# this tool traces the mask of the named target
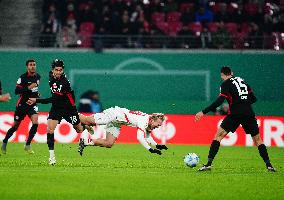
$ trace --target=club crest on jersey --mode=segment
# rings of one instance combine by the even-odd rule
[[[58,93],[56,92],[60,93],[62,88],[62,85],[59,85],[59,87],[55,84],[57,83],[54,83],[51,88],[50,88],[53,93]]]

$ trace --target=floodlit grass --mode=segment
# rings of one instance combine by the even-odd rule
[[[23,144],[9,143],[7,155],[0,155],[0,199],[30,200],[37,199],[83,199],[149,199],[162,200],[167,199],[171,200],[176,199],[260,199],[283,199],[284,177],[283,167],[284,161],[284,148],[269,148],[270,159],[279,172],[273,173],[267,172],[263,162],[258,153],[257,148],[253,147],[221,147],[219,153],[216,158],[211,172],[197,172],[197,168],[186,167],[183,162],[183,156],[190,152],[194,152],[200,156],[201,164],[206,162],[209,146],[189,146],[169,145],[169,150],[164,152],[162,156],[150,154],[141,145],[117,144],[111,149],[89,147],[85,149],[83,157],[79,156],[76,144],[55,144],[57,162],[56,166],[48,166],[48,152],[46,144],[33,144],[35,155],[27,155],[23,150]]]

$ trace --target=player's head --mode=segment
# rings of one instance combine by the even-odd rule
[[[221,79],[225,81],[226,80],[232,77],[233,76],[233,72],[232,72],[230,67],[226,66],[223,66],[221,69]]]
[[[149,124],[149,126],[152,130],[160,126],[161,126],[165,119],[165,117],[163,113],[153,113],[150,117],[149,122],[148,126]]]
[[[36,63],[34,59],[29,59],[26,61],[26,65],[28,73],[33,74],[36,72]]]
[[[54,59],[56,60],[53,60],[51,66],[53,70],[55,67],[62,67],[64,70],[65,65],[64,67],[64,63],[63,60],[58,59]]]
[[[55,79],[59,79],[64,72],[64,62],[62,60],[56,59],[54,60],[53,61],[51,65],[52,69],[52,72]]]

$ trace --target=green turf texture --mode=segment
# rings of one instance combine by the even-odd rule
[[[182,157],[191,151],[199,155],[201,160],[200,165],[206,162],[209,146],[195,146],[169,145],[169,150],[163,152],[162,156],[151,154],[138,144],[116,144],[110,149],[95,147],[87,147],[82,158],[77,152],[77,146],[73,144],[55,144],[57,162],[56,166],[49,166],[47,144],[33,144],[35,155],[27,155],[23,150],[23,144],[9,142],[7,155],[0,155],[0,199],[30,200],[37,199],[58,199],[62,200],[79,199],[83,200],[90,199],[149,199],[162,200],[167,199],[171,200],[198,199],[283,199],[284,189],[284,148],[269,148],[269,154],[272,162],[278,170],[275,174],[267,172],[263,162],[258,153],[257,148],[253,147],[221,147],[219,153],[216,158],[211,172],[198,172],[196,168],[185,167]]]

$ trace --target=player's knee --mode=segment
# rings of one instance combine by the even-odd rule
[[[52,128],[48,127],[47,130],[48,133],[52,133],[53,134],[55,130],[55,128]]]
[[[105,147],[107,148],[111,148],[112,147],[114,143],[112,142],[106,142]]]
[[[258,146],[262,144],[263,144],[263,142],[259,134],[256,135],[252,137],[252,138],[256,146]]]
[[[215,134],[214,140],[216,140],[220,142],[228,133],[222,128],[219,128],[217,131],[216,136]]]

